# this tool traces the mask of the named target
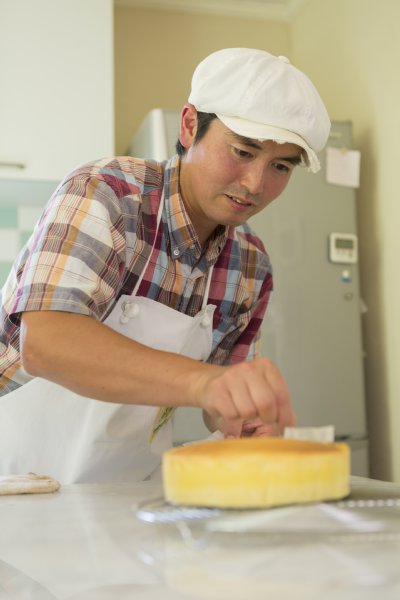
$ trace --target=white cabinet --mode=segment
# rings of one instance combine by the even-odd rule
[[[0,178],[58,180],[78,164],[114,154],[114,92],[113,69],[113,0],[0,0]]]

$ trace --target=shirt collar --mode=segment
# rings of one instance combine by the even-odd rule
[[[185,207],[179,188],[180,157],[177,155],[165,162],[164,189],[164,203],[169,232],[172,257],[177,259],[187,251],[192,253],[196,262],[201,257],[202,249],[196,232]],[[215,263],[226,242],[229,232],[229,228],[220,224],[209,238],[208,246],[205,250],[205,256],[209,264]]]

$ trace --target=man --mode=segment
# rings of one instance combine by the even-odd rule
[[[161,453],[171,445],[171,419],[174,407],[191,406],[202,408],[209,430],[221,429],[226,436],[279,434],[295,421],[286,385],[277,367],[270,360],[257,356],[260,327],[272,287],[270,262],[261,242],[245,222],[272,202],[285,188],[296,165],[308,165],[313,172],[319,168],[316,153],[324,147],[331,126],[324,105],[310,80],[286,60],[256,49],[224,49],[208,56],[195,70],[190,97],[182,112],[177,156],[162,164],[125,157],[106,159],[85,165],[67,176],[53,195],[2,291],[0,382],[0,473],[32,471],[49,473],[63,482],[135,480],[151,477],[159,465]]]

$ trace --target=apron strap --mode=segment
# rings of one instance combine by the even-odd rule
[[[203,298],[202,306],[202,310],[203,309],[207,306],[212,277],[213,270],[214,268],[214,263],[210,268],[208,273],[207,275],[207,279],[206,286]]]
[[[162,193],[157,215],[156,229],[154,238],[153,243],[145,264],[139,276],[132,292],[131,293],[132,296],[136,296],[138,290],[143,278],[151,259],[155,246],[162,215],[164,203],[164,187]]]

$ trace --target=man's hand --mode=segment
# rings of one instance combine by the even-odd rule
[[[273,362],[266,358],[262,358],[223,368],[206,382],[200,404],[211,416],[212,421],[219,423],[219,427],[226,437],[255,436],[281,435],[285,427],[295,425],[295,419],[287,386],[280,371]]]

